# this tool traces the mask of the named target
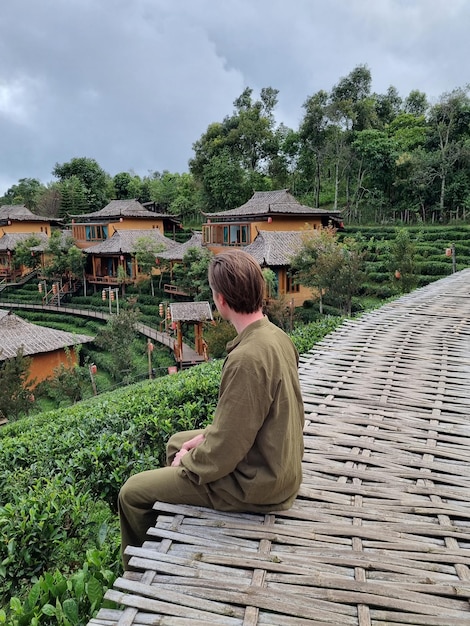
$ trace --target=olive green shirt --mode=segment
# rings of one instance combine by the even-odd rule
[[[221,510],[263,511],[289,508],[296,497],[301,481],[302,471],[304,411],[298,375],[298,354],[289,337],[268,319],[264,318],[251,324],[227,345],[228,355],[224,363],[218,401],[213,422],[205,430],[205,441],[182,457],[181,464],[191,481],[206,487],[214,507]]]

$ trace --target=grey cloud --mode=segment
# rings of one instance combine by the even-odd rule
[[[367,0],[255,0],[112,0],[3,0],[0,18],[0,194],[22,177],[34,177],[48,183],[54,163],[67,161],[76,156],[95,158],[110,175],[132,169],[142,175],[155,170],[186,171],[193,144],[211,123],[231,113],[234,99],[249,85],[257,95],[262,87],[271,86],[279,90],[278,120],[295,127],[302,117],[302,103],[318,89],[329,89],[361,62],[371,67],[374,91],[382,93],[392,84],[404,98],[413,89],[419,89],[432,98],[468,82],[461,68],[469,46],[464,32],[470,16],[469,4],[462,0],[383,0],[374,3]]]

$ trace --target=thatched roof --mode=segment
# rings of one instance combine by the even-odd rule
[[[23,354],[27,356],[54,351],[75,345],[93,341],[94,337],[87,335],[71,333],[42,326],[28,322],[6,310],[0,308],[0,334],[1,338],[0,347],[0,361],[15,357],[19,348],[23,347]]]
[[[4,205],[0,207],[0,224],[10,221],[30,221],[47,223],[48,224],[52,221],[56,222],[61,220],[53,219],[44,216],[40,216],[33,213],[24,205]]]
[[[305,231],[260,231],[253,242],[244,248],[244,251],[248,253],[255,258],[258,263],[263,266],[287,266],[291,264],[291,258],[298,252],[302,245]]]
[[[121,217],[125,217],[141,219],[154,219],[160,217],[171,217],[166,214],[157,213],[147,210],[141,203],[134,199],[126,200],[112,200],[102,209],[92,213],[84,214],[72,215],[76,222],[86,222],[104,219],[118,219]]]
[[[88,254],[131,254],[135,252],[136,244],[139,239],[152,239],[158,245],[162,246],[162,250],[167,250],[179,245],[172,240],[164,236],[156,229],[138,229],[134,230],[117,230],[111,237],[104,241],[84,249],[83,251]]]
[[[339,212],[333,212],[322,209],[309,207],[301,204],[298,201],[287,189],[273,191],[257,191],[253,195],[247,202],[240,207],[220,212],[202,214],[209,218],[250,217],[257,217],[277,215],[299,215],[307,217],[318,216],[332,216],[339,217]]]
[[[190,248],[202,248],[202,232],[196,231],[189,240],[181,244],[177,244],[172,248],[167,251],[158,254],[157,256],[173,261],[181,261]]]
[[[208,320],[213,320],[212,311],[209,302],[205,301],[199,302],[191,302],[171,303],[169,304],[172,321],[185,321],[194,322]]]
[[[19,243],[23,242],[33,237],[39,239],[41,243],[39,245],[31,248],[37,251],[43,251],[47,247],[49,239],[45,233],[4,233],[0,238],[0,252],[13,251]]]

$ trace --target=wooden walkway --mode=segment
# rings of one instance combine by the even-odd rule
[[[348,322],[302,358],[300,372],[306,411],[304,477],[299,497],[290,511],[266,515],[226,514],[200,508],[157,503],[161,513],[144,546],[132,548],[133,565],[142,569],[119,578],[105,596],[121,605],[119,609],[102,608],[88,626],[140,625],[189,626],[303,626],[307,625],[376,626],[403,624],[442,626],[469,626],[470,616],[470,269],[425,287],[357,320]]]
[[[92,318],[107,321],[112,317],[112,314],[102,312],[89,309],[85,309],[64,305],[51,305],[24,303],[18,303],[0,300],[0,308],[6,309],[29,310],[45,311],[54,313],[75,315],[83,317]],[[168,347],[174,352],[176,341],[174,337],[167,333],[156,330],[156,329],[142,323],[136,323],[136,330],[148,338],[160,343]],[[182,352],[183,361],[186,366],[201,363],[205,361],[204,357],[196,352],[190,345],[183,343]]]

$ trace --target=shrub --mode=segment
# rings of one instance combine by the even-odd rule
[[[313,346],[324,338],[328,334],[332,332],[343,323],[344,318],[329,316],[310,324],[296,328],[293,331],[290,335],[295,346],[300,354],[308,352]]]

